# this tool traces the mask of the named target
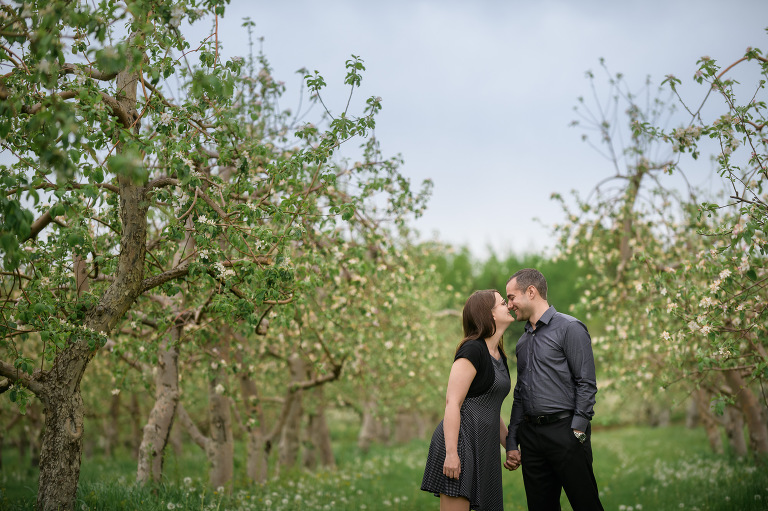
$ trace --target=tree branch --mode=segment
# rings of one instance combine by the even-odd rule
[[[47,397],[46,389],[34,376],[21,371],[6,362],[0,361],[0,375],[8,379],[12,383],[18,383],[26,387],[31,391],[39,398],[44,401]],[[39,370],[34,373],[37,374]]]
[[[181,422],[192,439],[198,446],[204,450],[206,450],[209,439],[203,435],[189,415],[180,401],[177,406],[176,412],[180,422]]]
[[[190,263],[188,262],[184,264],[162,273],[145,279],[142,281],[141,290],[142,293],[159,286],[171,280],[186,276],[189,272]]]
[[[111,81],[117,77],[117,72],[109,74],[103,73],[93,68],[69,63],[65,63],[61,68],[60,75],[72,74],[76,74],[103,81]]]

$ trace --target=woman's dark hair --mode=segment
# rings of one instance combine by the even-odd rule
[[[468,341],[478,339],[485,339],[493,336],[496,332],[496,327],[492,311],[496,304],[496,296],[501,294],[496,290],[491,289],[489,290],[482,290],[474,292],[467,300],[463,309],[463,325],[464,337],[458,345],[456,349],[457,354],[463,344]],[[503,347],[503,337],[499,342],[499,350],[506,356]]]

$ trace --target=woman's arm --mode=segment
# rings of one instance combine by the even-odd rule
[[[501,444],[504,448],[506,451],[506,446],[507,440],[508,430],[502,417],[500,415],[500,442]]]
[[[469,360],[464,358],[459,358],[453,364],[449,378],[446,396],[446,404],[443,425],[445,439],[446,455],[443,472],[449,478],[458,479],[461,471],[460,461],[458,455],[458,437],[460,426],[460,410],[472,382],[477,372],[475,368]]]

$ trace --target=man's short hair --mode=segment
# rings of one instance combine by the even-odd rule
[[[529,286],[533,286],[544,300],[547,300],[547,283],[545,278],[541,272],[532,268],[526,268],[518,271],[510,277],[507,283],[516,278],[518,288],[523,291],[527,290]]]

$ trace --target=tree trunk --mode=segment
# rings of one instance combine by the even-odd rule
[[[131,434],[126,446],[128,447],[134,460],[138,460],[139,454],[139,450],[142,439],[141,414],[141,410],[137,394],[132,391],[129,409],[129,416],[131,419]]]
[[[143,436],[139,451],[139,457],[137,471],[137,483],[144,484],[151,482],[160,482],[162,475],[165,448],[171,431],[179,397],[178,372],[178,349],[177,344],[184,326],[180,325],[174,325],[166,336],[158,352],[158,359],[157,372],[155,378],[155,402],[143,431]]]
[[[768,455],[768,426],[762,412],[762,408],[759,400],[749,388],[738,370],[733,369],[724,371],[726,381],[731,388],[746,421],[749,433],[750,447],[755,455]]]
[[[38,383],[33,390],[45,405],[45,428],[41,457],[37,502],[38,510],[67,511],[74,508],[81,461],[84,410],[80,389],[80,383],[85,370],[96,350],[86,339],[74,337],[69,347],[58,354],[51,369],[36,376]],[[96,332],[109,333],[141,293],[146,249],[147,211],[149,203],[146,199],[146,188],[141,184],[136,184],[130,176],[120,175],[118,181],[122,233],[115,279],[100,298],[97,305],[86,312],[84,326]],[[137,73],[123,70],[116,77],[116,87],[120,92],[117,99],[120,106],[131,119],[136,117],[136,88],[138,81]],[[118,144],[117,153],[124,152],[123,144]],[[122,127],[126,129],[137,128],[131,125]]]
[[[386,443],[389,439],[390,434],[389,430],[374,413],[377,406],[375,400],[371,400],[364,405],[361,429],[358,436],[358,447],[364,452],[368,452],[370,445],[374,442]]]
[[[267,480],[268,472],[268,455],[269,447],[266,441],[266,437],[257,429],[253,429],[248,432],[247,455],[247,460],[246,469],[248,477],[255,482],[262,483]]]
[[[182,430],[176,422],[175,420],[173,425],[172,425],[169,439],[169,443],[173,450],[176,459],[178,459],[182,456],[183,452],[183,447]]]
[[[209,407],[210,435],[207,447],[208,460],[211,464],[209,475],[212,488],[228,487],[232,480],[234,469],[234,442],[232,428],[232,423],[229,397],[220,392],[220,385],[226,388],[227,381],[225,367],[219,367],[217,376],[209,382]]]
[[[327,423],[325,413],[326,403],[323,386],[313,388],[310,392],[311,396],[312,408],[308,414],[307,435],[306,433],[308,450],[304,452],[304,464],[305,468],[313,469],[319,463],[321,466],[331,468],[335,467],[335,460],[332,449],[330,433]]]
[[[301,419],[303,414],[302,407],[303,390],[300,389],[289,394],[289,402],[286,402],[284,406],[288,406],[288,414],[282,429],[279,445],[279,462],[282,467],[293,467],[297,461],[300,444]],[[305,362],[298,354],[294,353],[289,357],[288,361],[292,382],[300,382],[304,380],[307,374]]]
[[[687,429],[692,429],[698,426],[700,417],[695,397],[689,401],[688,407],[686,413],[686,419],[685,423]]]
[[[724,451],[719,427],[717,422],[710,410],[709,393],[704,389],[700,388],[693,393],[699,412],[699,416],[708,438],[712,451],[718,454],[723,454]]]
[[[213,488],[228,488],[232,480],[234,468],[234,445],[230,405],[230,399],[224,393],[219,385],[225,386],[226,380],[226,371],[225,367],[220,367],[217,374],[209,383],[209,402],[208,409],[210,436],[205,436],[198,428],[180,402],[177,408],[178,420],[185,428],[194,442],[203,449],[210,465],[209,470],[209,481]]]
[[[239,376],[242,400],[246,413],[246,417],[244,426],[247,432],[247,452],[246,471],[247,475],[252,481],[262,483],[266,481],[268,473],[268,455],[271,447],[266,429],[265,419],[257,386],[250,376],[249,371],[241,369]],[[241,351],[236,351],[235,356],[239,364],[243,365],[243,359]],[[244,342],[244,339],[238,338],[236,334],[233,334],[239,342]]]
[[[726,434],[733,453],[737,456],[746,456],[747,452],[747,446],[744,431],[744,420],[741,411],[737,408],[732,406],[728,406],[725,411],[724,422]]]
[[[405,444],[420,436],[421,432],[420,423],[421,421],[418,413],[413,410],[400,410],[395,417],[394,442],[398,444]]]
[[[120,409],[120,395],[119,393],[112,396],[110,402],[110,406],[108,414],[105,420],[104,429],[104,453],[105,457],[112,457],[114,450],[119,444],[119,431]]]

